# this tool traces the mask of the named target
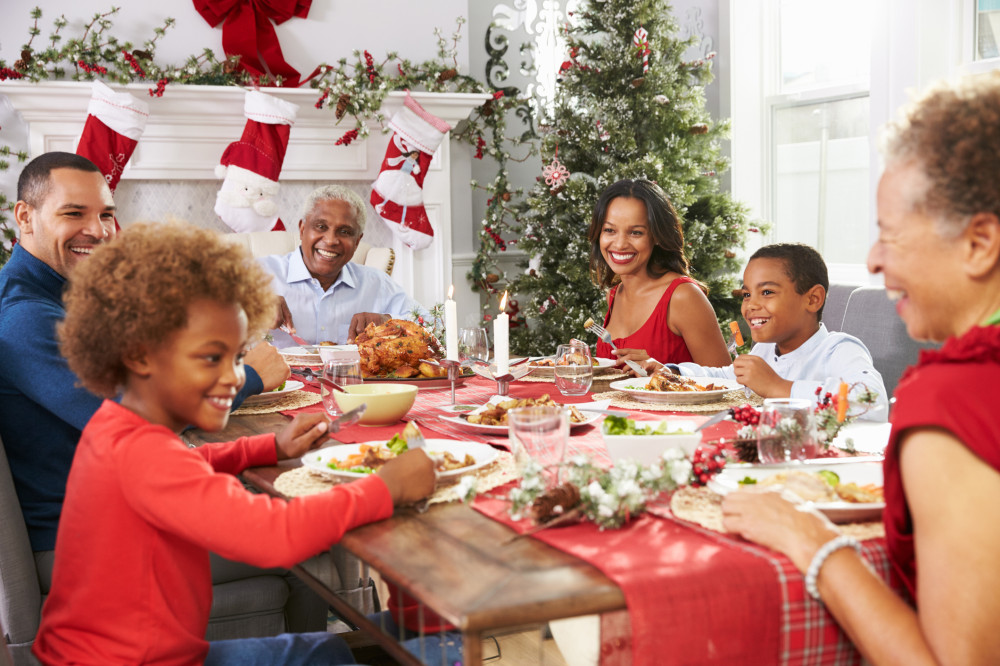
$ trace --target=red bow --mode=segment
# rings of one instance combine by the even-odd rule
[[[280,24],[293,17],[306,18],[313,0],[194,0],[195,8],[211,26],[215,27],[224,20],[223,29],[223,48],[227,56],[239,55],[241,68],[257,78],[269,72],[273,76],[282,76],[282,86],[296,87],[302,84],[300,73],[285,61],[272,22]]]

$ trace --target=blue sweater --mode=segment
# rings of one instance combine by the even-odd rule
[[[18,497],[28,529],[32,549],[36,551],[53,550],[69,471],[82,429],[101,405],[102,399],[78,385],[77,379],[60,353],[56,336],[56,325],[66,316],[61,294],[66,280],[46,264],[16,244],[10,259],[0,272],[0,438],[6,451]],[[249,395],[261,392],[263,385],[257,373],[247,366],[245,384],[234,402],[234,409]]]

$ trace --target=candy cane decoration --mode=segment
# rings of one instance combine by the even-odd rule
[[[634,32],[633,43],[639,50],[636,56],[642,58],[643,73],[648,72],[649,66],[649,56],[651,52],[649,48],[648,37],[648,33],[645,28],[641,27]]]

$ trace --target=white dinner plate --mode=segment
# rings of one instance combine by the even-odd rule
[[[440,439],[426,439],[424,449],[429,455],[449,453],[461,460],[467,453],[476,460],[474,465],[454,470],[439,473],[440,478],[457,477],[485,466],[492,462],[498,455],[497,450],[487,444]],[[359,453],[362,445],[375,446],[384,445],[386,441],[373,441],[364,443],[336,445],[314,452],[308,453],[302,457],[303,465],[313,470],[335,477],[352,479],[367,476],[367,474],[332,469],[326,465],[332,459],[343,459],[351,455]]]
[[[845,426],[838,432],[837,436],[833,441],[831,445],[843,449],[848,449],[848,439],[853,445],[854,450],[860,453],[873,454],[883,454],[888,442],[891,430],[891,424],[886,422],[856,421]]]
[[[554,377],[553,366],[537,365],[532,361],[542,358],[552,358],[550,357],[538,357],[528,361],[528,365],[532,368],[532,376],[539,377]],[[607,371],[615,365],[615,360],[604,358],[596,358],[597,363],[594,367],[594,374],[597,375]]]
[[[281,399],[288,394],[303,388],[303,383],[295,380],[287,380],[282,389],[262,393],[250,396],[244,400],[241,406],[260,406],[274,403]]]
[[[744,388],[735,380],[715,378],[690,377],[690,379],[702,385],[713,384],[726,387],[718,390],[702,391],[654,391],[643,388],[648,382],[648,378],[633,378],[615,381],[609,384],[610,389],[624,392],[633,398],[641,402],[661,404],[692,404],[709,403],[719,401],[730,391]]]
[[[467,415],[461,416],[440,416],[441,420],[485,434],[495,434],[506,435],[510,432],[507,425],[486,425],[474,423],[470,423],[467,419]],[[595,423],[602,418],[602,414],[584,411],[580,412],[588,419],[582,422],[570,422],[570,429],[591,425]]]
[[[708,482],[707,487],[717,494],[724,495],[741,487],[738,482],[748,476],[759,481],[777,473],[794,469],[811,472],[827,469],[835,472],[843,484],[852,482],[862,485],[870,484],[883,485],[882,465],[880,461],[869,460],[864,462],[840,462],[841,458],[828,460],[813,460],[795,465],[727,465],[722,472]],[[880,520],[885,506],[884,502],[872,503],[852,503],[843,501],[814,503],[815,507],[827,516],[831,521],[839,523],[863,521]]]
[[[298,367],[311,367],[323,365],[322,358],[315,344],[310,346],[301,346],[285,348],[278,350],[289,366]]]

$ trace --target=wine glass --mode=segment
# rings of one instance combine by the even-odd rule
[[[329,361],[323,365],[323,377],[343,387],[354,384],[362,384],[360,360],[340,358]],[[333,394],[335,390],[327,388],[321,384],[321,394],[324,407],[329,415],[334,419],[343,412],[337,404]]]
[[[486,329],[481,327],[460,328],[458,341],[460,361],[476,360],[486,362],[489,360],[489,348]]]
[[[593,366],[589,348],[586,344],[579,341],[574,341],[567,345],[559,345],[556,352],[553,373],[556,386],[562,395],[574,396],[585,395],[591,387],[593,379]]]

